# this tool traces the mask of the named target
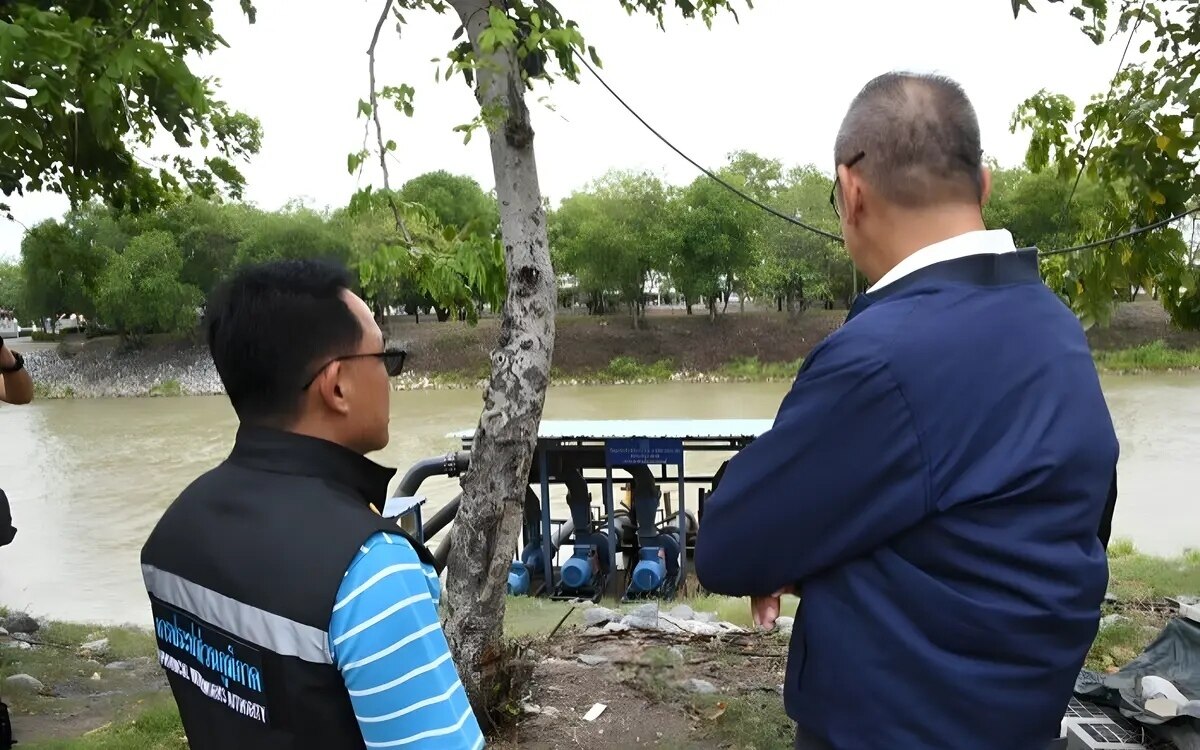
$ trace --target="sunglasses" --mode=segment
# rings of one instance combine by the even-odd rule
[[[369,357],[378,358],[382,360],[389,377],[395,377],[401,374],[407,354],[406,350],[390,347],[386,351],[348,355],[332,358],[319,367],[303,386],[301,390],[305,390],[310,386],[326,367],[335,362],[353,359]]]
[[[840,175],[835,175],[835,179],[832,186],[829,200],[835,214],[840,218],[840,212],[837,205],[836,195],[840,179]],[[849,170],[865,157],[865,152],[860,151],[843,165]]]

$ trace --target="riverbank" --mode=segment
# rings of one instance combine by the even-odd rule
[[[564,732],[575,747],[778,747],[789,743],[792,726],[783,711],[780,691],[787,648],[786,632],[752,633],[747,601],[720,597],[703,597],[675,610],[676,603],[664,604],[659,613],[672,612],[676,622],[703,612],[746,633],[727,630],[721,638],[660,630],[599,631],[587,626],[614,614],[574,612],[570,603],[510,598],[504,628],[534,666],[524,701],[513,709],[520,717],[490,745],[499,748],[560,748]],[[29,622],[25,617],[4,614],[0,622],[17,626],[11,636],[0,635],[0,675],[21,747],[31,750],[184,750],[186,746],[179,720],[154,654],[152,634],[135,628],[100,628],[74,624]],[[1086,662],[1089,669],[1108,672],[1134,659],[1173,614],[1166,597],[1200,596],[1200,553],[1193,552],[1174,560],[1139,555],[1129,543],[1117,541],[1110,548],[1111,584],[1101,629]],[[598,720],[586,721],[582,716],[598,702],[606,707]],[[795,610],[795,599],[785,602],[784,611]],[[34,681],[11,679],[21,673]]]
[[[845,312],[814,310],[797,317],[768,313],[731,313],[712,322],[703,316],[664,314],[648,316],[648,328],[634,331],[624,317],[563,316],[559,317],[551,384],[558,386],[668,382],[745,382],[790,381],[811,349],[840,325]],[[114,338],[64,341],[56,346],[39,345],[25,357],[40,398],[211,395],[224,393],[205,347],[197,342],[154,337],[136,350],[122,349]],[[414,324],[407,318],[389,324],[389,338],[409,351],[408,370],[393,382],[397,390],[480,388],[488,374],[490,352],[498,335],[497,320],[485,320],[475,327],[455,322]],[[1105,372],[1123,373],[1200,370],[1200,333],[1175,330],[1157,303],[1141,302],[1121,307],[1108,327],[1088,332],[1098,368]]]

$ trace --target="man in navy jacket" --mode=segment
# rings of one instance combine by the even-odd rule
[[[801,595],[786,672],[785,705],[798,727],[797,748],[1043,750],[1053,738],[1096,630],[1109,574],[1100,533],[1114,481],[1118,444],[1085,336],[1075,317],[1040,280],[1036,252],[1017,250],[1007,230],[986,231],[980,211],[990,188],[975,111],[958,85],[938,77],[888,73],[869,83],[852,103],[837,138],[834,202],[852,261],[873,284],[855,303],[845,324],[812,351],[781,406],[773,428],[733,458],[706,506],[695,555],[699,581],[715,593],[751,597],[757,622],[772,628],[784,591]]]

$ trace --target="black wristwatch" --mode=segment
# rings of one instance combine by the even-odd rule
[[[11,366],[0,366],[0,373],[7,374],[16,372],[22,369],[24,365],[24,360],[20,353],[14,350],[10,350],[14,358],[14,364]]]

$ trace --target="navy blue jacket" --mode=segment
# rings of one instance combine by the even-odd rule
[[[857,303],[847,322],[812,351],[780,409],[773,428],[734,457],[706,505],[698,536],[695,567],[702,586],[716,594],[763,596],[792,583],[802,593],[786,671],[785,705],[797,724],[837,748],[1041,749],[1054,737],[1095,632],[1109,575],[1099,532],[1118,457],[1117,440],[1085,336],[1075,317],[1041,282],[1033,251],[946,260],[906,276]]]

